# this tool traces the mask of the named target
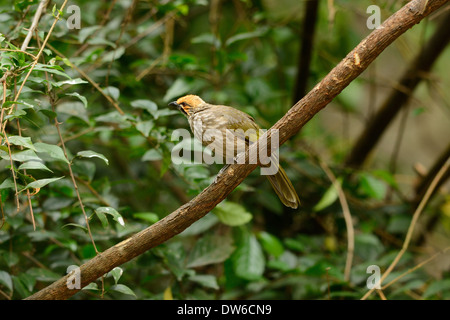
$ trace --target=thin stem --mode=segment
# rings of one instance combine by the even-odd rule
[[[58,13],[45,39],[29,70],[15,96],[14,101],[17,102],[23,88],[30,75],[34,68],[37,64],[40,57],[50,37],[55,26],[59,19],[60,15],[60,13],[68,2],[68,0],[65,0],[58,11]],[[12,106],[8,114],[11,114],[14,108]]]
[[[450,250],[450,247],[447,247],[441,251],[434,254],[434,255],[423,261],[414,267],[410,269],[398,276],[382,287],[382,290],[384,290],[405,276],[413,272],[422,267],[426,264],[433,260],[437,257],[445,253]]]
[[[97,254],[99,254],[99,251],[98,251],[94,240],[92,234],[89,223],[89,220],[84,208],[84,205],[81,198],[76,181],[75,177],[72,170],[72,166],[67,154],[66,148],[63,140],[59,124],[59,123],[56,116],[54,120],[55,122],[55,126],[57,130],[59,138],[61,142],[61,146],[63,150],[65,156],[68,161],[69,174],[70,174],[74,187],[78,200],[80,207],[84,216],[88,233],[94,248]],[[55,108],[53,102],[52,104],[52,108],[55,113]]]
[[[31,39],[34,31],[36,29],[42,14],[42,13],[49,2],[49,0],[42,0],[39,4],[39,5],[34,16],[31,27],[28,29],[28,33],[23,43],[22,42],[21,50],[25,52]]]
[[[397,255],[394,260],[380,279],[379,284],[381,285],[382,283],[392,271],[398,263],[408,248],[417,222],[425,206],[433,192],[435,188],[444,174],[450,166],[450,158],[448,158],[445,164],[444,164],[436,175],[426,192],[419,205],[414,213],[412,220],[407,232],[402,248]],[[362,297],[362,300],[366,300],[375,289],[371,289]]]
[[[345,194],[340,184],[333,173],[326,164],[325,162],[319,161],[320,165],[328,177],[331,181],[338,194],[338,197],[342,208],[344,219],[346,224],[347,232],[347,255],[345,269],[344,274],[344,278],[347,282],[350,280],[351,268],[353,259],[354,251],[354,231],[353,222],[351,214]]]

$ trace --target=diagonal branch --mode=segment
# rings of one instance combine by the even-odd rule
[[[21,49],[22,51],[26,51],[29,43],[35,30],[36,30],[40,19],[42,14],[49,2],[49,0],[41,0],[35,14],[33,19],[32,24],[28,30],[27,36],[22,44]]]
[[[383,23],[382,28],[375,30],[352,51],[318,84],[303,99],[298,102],[269,130],[260,138],[269,141],[273,131],[278,130],[281,145],[294,135],[316,114],[322,109],[370,65],[380,53],[398,37],[431,13],[450,1],[448,0],[412,0]],[[199,195],[158,222],[103,252],[80,266],[80,275],[81,287],[85,286],[116,267],[136,257],[162,243],[183,231],[193,223],[204,216],[223,200],[256,168],[257,164],[236,164],[229,166],[215,182],[202,191]],[[68,299],[81,289],[69,289],[66,282],[72,278],[67,275],[26,299]],[[259,148],[256,142],[249,150],[250,154],[255,154],[254,149]]]

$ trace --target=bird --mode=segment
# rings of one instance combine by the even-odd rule
[[[193,94],[189,94],[179,98],[175,101],[170,102],[168,106],[173,106],[180,110],[187,118],[191,129],[195,137],[205,146],[211,149],[216,154],[224,159],[228,165],[231,161],[236,161],[237,153],[244,151],[252,144],[258,141],[261,129],[256,122],[251,116],[244,112],[232,107],[223,105],[216,105],[208,103],[198,96]],[[280,200],[284,205],[293,209],[297,209],[300,204],[299,198],[291,182],[286,173],[277,161],[276,173],[271,175],[266,175],[274,190]],[[251,132],[246,135],[245,132]]]

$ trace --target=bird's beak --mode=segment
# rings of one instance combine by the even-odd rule
[[[168,104],[169,106],[173,106],[179,109],[181,106],[175,101],[173,101]]]
[[[175,101],[168,103],[169,106],[173,106],[175,107],[184,114],[184,115],[189,116],[189,112],[180,104]]]

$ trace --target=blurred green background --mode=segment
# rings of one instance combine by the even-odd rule
[[[7,74],[0,90],[3,98],[0,190],[3,221],[0,231],[0,299],[22,299],[66,275],[68,265],[79,265],[96,255],[68,167],[69,160],[97,249],[101,252],[154,223],[194,197],[214,180],[220,165],[193,164],[174,165],[171,158],[173,130],[189,127],[186,118],[166,104],[187,93],[197,94],[210,103],[231,105],[252,115],[261,127],[269,128],[351,51],[371,31],[366,27],[368,5],[379,5],[382,21],[402,7],[406,1],[318,1],[317,15],[306,14],[307,1],[275,0],[71,1],[64,9],[32,74],[24,81],[33,59],[19,50],[27,34],[39,1],[0,1],[0,77]],[[422,196],[416,188],[448,147],[450,134],[449,49],[443,52],[363,164],[352,168],[345,163],[356,141],[402,75],[436,29],[440,16],[435,14],[401,36],[361,75],[280,149],[280,159],[303,204],[297,211],[284,207],[257,168],[220,206],[178,236],[123,265],[75,295],[73,299],[360,299],[368,290],[366,284],[370,264],[386,270],[402,246],[415,209]],[[414,230],[412,244],[385,283],[433,257],[428,263],[403,277],[383,292],[390,299],[450,299],[450,256],[446,250],[450,245],[450,198],[447,184],[433,195]],[[61,0],[49,2],[27,51],[36,56],[62,4]],[[343,189],[354,226],[354,249],[350,275],[344,272],[348,254],[347,231],[341,202],[326,169],[334,173],[331,178]],[[68,29],[67,19],[76,19],[67,7],[75,4],[80,10],[81,29]],[[306,17],[316,24],[311,44],[305,44]],[[312,56],[308,68],[299,68],[305,56],[300,55],[302,46]],[[64,154],[54,117],[58,120],[68,159]],[[24,87],[15,106],[11,102],[23,83]],[[301,79],[308,79],[303,92],[296,84]],[[30,203],[37,229],[31,224]],[[17,204],[15,197],[16,188],[20,191]]]

